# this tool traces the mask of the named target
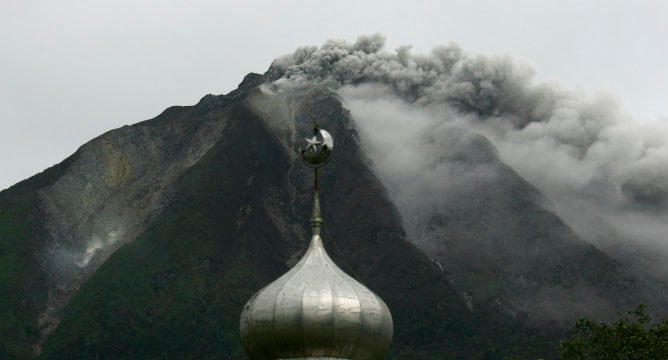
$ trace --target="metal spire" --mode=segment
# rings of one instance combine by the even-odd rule
[[[296,360],[319,359],[383,360],[391,341],[394,329],[391,314],[387,306],[380,297],[341,270],[327,254],[319,234],[323,223],[320,210],[319,195],[319,168],[328,162],[333,146],[333,141],[329,133],[320,129],[316,123],[313,137],[307,140],[308,146],[301,151],[303,162],[314,170],[314,193],[313,210],[310,222],[313,234],[309,246],[299,262],[286,273],[257,292],[245,305],[240,316],[240,332],[242,347],[251,360],[265,360],[292,359]]]

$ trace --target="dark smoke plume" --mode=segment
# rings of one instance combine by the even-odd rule
[[[392,51],[384,50],[384,37],[380,35],[362,36],[353,43],[333,39],[318,47],[304,47],[275,61],[270,70],[283,75],[276,85],[305,81],[322,83],[338,91],[351,111],[368,147],[368,153],[395,200],[405,205],[432,198],[448,179],[448,161],[441,156],[452,143],[451,137],[433,135],[456,127],[465,128],[484,135],[498,148],[501,159],[536,186],[553,202],[555,209],[580,235],[604,248],[633,244],[668,252],[668,119],[636,120],[621,110],[619,102],[612,95],[571,88],[557,83],[535,81],[532,67],[506,56],[488,55],[466,52],[456,44],[435,47],[429,55],[412,54],[408,45]],[[415,208],[407,205],[403,217],[410,219],[417,216]]]

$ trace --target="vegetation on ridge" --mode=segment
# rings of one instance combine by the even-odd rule
[[[585,317],[578,320],[573,327],[569,338],[561,342],[560,349],[560,354],[563,360],[575,360],[588,359],[597,360],[630,359],[645,360],[668,359],[668,320],[666,319],[650,326],[651,318],[647,313],[644,306],[640,305],[636,310],[629,311],[612,324],[607,324],[603,322],[597,322]]]

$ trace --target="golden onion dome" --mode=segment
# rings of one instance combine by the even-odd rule
[[[315,185],[313,214],[311,218],[312,235],[310,244],[305,254],[295,266],[282,276],[256,293],[243,308],[240,321],[241,343],[248,356],[254,360],[295,359],[363,359],[376,360],[383,359],[392,339],[393,325],[391,314],[383,300],[363,285],[345,273],[334,263],[325,250],[320,235],[320,229],[323,222],[320,213],[318,181],[318,168],[327,162],[333,146],[331,136],[327,133],[318,137],[323,131],[316,126],[314,138],[309,140],[309,147],[301,153],[308,166],[315,168]]]

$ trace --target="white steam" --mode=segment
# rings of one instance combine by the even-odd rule
[[[120,232],[117,230],[111,230],[102,238],[97,236],[93,236],[86,244],[86,248],[77,256],[78,260],[74,261],[79,268],[86,268],[89,264],[91,260],[95,257],[98,252],[103,251],[111,247],[117,243],[120,238]]]
[[[395,198],[405,202],[428,200],[449,182],[456,181],[446,175],[453,173],[444,157],[451,153],[453,126],[462,127],[484,135],[498,148],[500,158],[536,186],[554,203],[557,213],[585,238],[605,248],[632,243],[668,252],[668,119],[636,120],[621,110],[618,102],[612,95],[569,88],[556,83],[540,83],[534,80],[534,70],[508,56],[491,56],[466,52],[455,44],[435,47],[429,55],[410,54],[410,47],[401,47],[392,52],[384,50],[384,38],[379,35],[361,37],[354,43],[332,39],[319,47],[305,47],[275,61],[272,68],[285,74],[279,82],[294,81],[319,82],[338,90],[359,126],[376,169]],[[485,169],[476,169],[474,178],[480,179]]]

